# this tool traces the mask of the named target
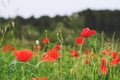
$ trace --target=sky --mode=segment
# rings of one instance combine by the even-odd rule
[[[99,10],[103,10],[107,9],[112,10],[120,10],[120,0],[0,0],[0,17],[8,18],[11,17],[13,18],[17,16],[17,15],[21,16],[25,18],[27,18],[31,16],[35,16],[33,17],[38,18],[44,15],[49,15],[47,16],[53,17],[57,15],[62,15],[60,16],[66,15],[70,15],[76,12],[79,12],[89,8],[90,9]]]

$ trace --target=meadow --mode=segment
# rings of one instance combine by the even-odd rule
[[[15,38],[14,34],[14,30],[7,30],[9,26],[5,26],[3,30],[0,40],[0,80],[119,80],[120,74],[120,68],[119,40],[114,38],[115,34],[114,33],[112,39],[107,39],[107,35],[106,37],[104,33],[99,33],[95,30],[92,30],[87,27],[82,29],[80,33],[77,36],[72,43],[73,44],[66,44],[65,45],[63,36],[64,34],[61,29],[52,37],[56,38],[56,41],[52,41],[52,38],[49,38],[49,35],[47,30],[45,30],[45,34],[42,40],[35,39],[37,40],[31,45],[23,46],[24,43],[20,42],[18,43]],[[11,32],[8,35],[7,31]],[[12,23],[12,26],[14,26],[14,23]],[[3,41],[6,40],[6,42]]]

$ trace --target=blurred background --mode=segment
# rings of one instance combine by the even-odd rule
[[[7,35],[7,39],[6,37],[4,41],[6,43],[10,43],[11,41],[14,38],[19,42],[23,40],[24,44],[29,44],[28,41],[41,40],[45,37],[45,30],[48,30],[48,36],[52,42],[55,42],[57,40],[56,35],[60,30],[62,31],[64,40],[65,43],[68,44],[73,42],[76,36],[80,36],[79,35],[81,31],[84,27],[89,27],[90,29],[94,29],[98,31],[98,35],[99,34],[102,32],[107,33],[105,34],[109,37],[111,37],[115,31],[115,36],[116,38],[120,38],[120,0],[0,0],[0,37],[1,39],[4,33],[4,30],[6,26],[9,26],[6,31]],[[12,37],[13,34],[14,36],[12,39]],[[10,39],[8,42],[8,38]]]

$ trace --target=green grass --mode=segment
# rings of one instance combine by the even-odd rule
[[[51,63],[49,62],[43,62],[38,65],[38,67],[35,66],[40,62],[41,62],[41,57],[33,57],[30,61],[25,63],[26,62],[20,62],[17,60],[16,59],[11,51],[6,52],[8,53],[3,53],[1,49],[0,54],[0,70],[1,74],[0,76],[0,80],[28,80],[35,77],[35,78],[44,77],[44,76],[48,78],[50,80],[119,80],[120,74],[119,75],[120,69],[120,64],[119,64],[115,66],[110,65],[109,60],[110,62],[111,58],[110,56],[100,56],[99,54],[101,50],[102,52],[102,47],[98,49],[96,49],[96,53],[97,57],[90,57],[85,55],[83,51],[85,50],[85,46],[83,44],[84,49],[81,50],[79,54],[79,57],[75,58],[71,56],[69,50],[72,48],[76,49],[79,52],[80,49],[78,47],[80,46],[74,46],[74,47],[63,45],[63,46],[60,52],[61,56],[59,60],[58,58],[57,61]],[[99,60],[103,57],[106,57],[108,62],[107,65],[109,69],[108,73],[105,75],[101,74],[99,69],[100,67],[101,61]],[[85,64],[85,59],[88,58],[89,60],[89,64]],[[42,55],[44,51],[41,50],[39,53],[41,55]],[[92,49],[92,47],[88,46],[89,48]],[[107,46],[110,47],[111,47],[112,50],[112,46],[111,46]],[[106,43],[104,42],[104,44],[108,44]],[[112,45],[112,43],[110,44]],[[107,47],[106,45],[105,47]],[[1,48],[2,50],[2,47]]]
[[[29,62],[21,62],[16,59],[12,51],[7,51],[5,54],[2,50],[3,46],[5,45],[4,41],[5,33],[2,38],[1,40],[0,55],[0,80],[29,80],[32,78],[48,77],[48,80],[119,80],[120,74],[120,64],[118,64],[115,66],[111,65],[110,62],[112,60],[112,56],[106,55],[100,55],[100,53],[106,49],[119,52],[119,43],[118,41],[114,39],[114,35],[113,38],[110,40],[105,40],[106,38],[106,36],[102,34],[100,35],[97,34],[86,39],[85,40],[85,44],[84,44],[81,46],[77,46],[75,42],[72,43],[72,45],[65,45],[64,43],[64,39],[62,38],[62,34],[60,32],[58,36],[56,36],[56,39],[59,39],[55,42],[51,42],[45,46],[46,45],[42,45],[43,48],[38,52],[40,56],[35,57],[35,56],[32,57]],[[41,59],[42,54],[53,47],[56,43],[57,42],[63,46],[59,52],[60,54],[61,55],[59,59],[58,59],[54,62],[43,62]],[[106,58],[107,60],[108,73],[104,74],[101,74],[100,72],[101,58]],[[15,45],[16,49],[30,49],[30,46],[28,45],[27,44],[26,48],[20,44],[24,44],[22,42],[18,43],[17,44],[13,42],[12,45]],[[79,54],[79,56],[77,57],[73,57],[70,53],[71,48],[72,49],[75,49]],[[85,51],[86,49],[90,49],[91,50],[91,54],[96,54],[96,56],[93,56],[85,55],[84,49]],[[89,60],[89,64],[85,64],[85,60],[87,59]],[[10,40],[6,43],[9,44]],[[33,51],[36,53],[36,52],[34,49]],[[49,34],[46,36],[49,37]],[[14,35],[11,36],[14,37]],[[12,38],[11,41],[13,41]],[[7,42],[7,39],[6,40]]]

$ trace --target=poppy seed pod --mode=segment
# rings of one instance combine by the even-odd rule
[[[36,45],[39,45],[39,40],[36,40],[35,44],[36,42]]]

